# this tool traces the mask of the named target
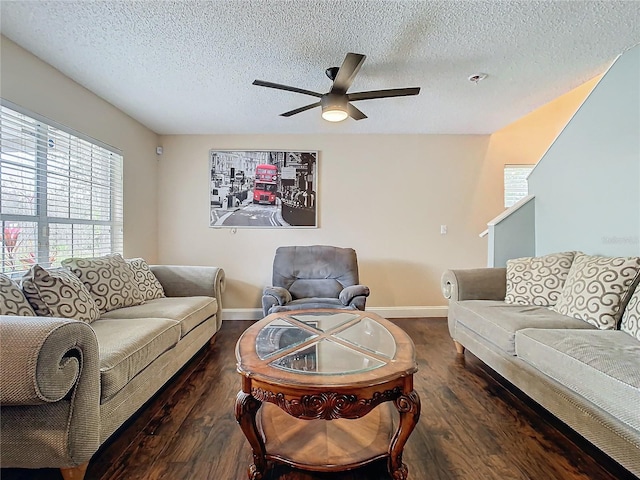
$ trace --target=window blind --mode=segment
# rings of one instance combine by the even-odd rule
[[[528,187],[527,178],[529,174],[533,169],[535,165],[505,165],[504,170],[504,202],[505,208],[509,208],[518,201],[528,195]]]
[[[122,156],[119,152],[77,132],[31,113],[20,111],[3,99],[0,118],[0,222],[2,230],[2,253],[0,271],[7,273],[23,272],[36,262],[45,267],[59,265],[61,260],[70,257],[89,257],[123,252]]]

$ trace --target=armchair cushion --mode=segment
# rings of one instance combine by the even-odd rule
[[[267,312],[270,313],[307,309],[319,309],[323,308],[340,309],[345,309],[349,310],[356,309],[355,305],[344,305],[338,298],[331,298],[314,297],[310,298],[306,298],[294,300],[284,305],[275,305]]]
[[[356,255],[354,249],[315,245],[317,246],[302,246],[278,247],[274,261],[272,285],[282,287],[290,291],[293,298],[317,297],[338,297],[343,288],[350,285],[358,284],[358,271]]]

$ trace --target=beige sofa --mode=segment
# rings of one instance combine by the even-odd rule
[[[151,266],[167,297],[150,300],[141,305],[119,308],[105,313],[89,324],[78,320],[37,316],[0,316],[1,353],[0,358],[0,446],[2,467],[38,468],[49,467],[60,468],[65,479],[82,479],[89,461],[100,445],[149,399],[197,352],[212,339],[221,326],[221,297],[225,282],[225,274],[221,268],[181,266]]]
[[[640,341],[638,337],[617,329],[602,330],[584,320],[561,314],[545,306],[506,303],[506,268],[481,268],[475,269],[446,271],[442,277],[442,288],[444,296],[449,299],[448,322],[450,334],[460,355],[467,349],[527,395],[635,475],[640,477]],[[636,291],[633,295],[634,301],[627,304],[635,313],[628,322],[638,322],[638,300],[640,293]],[[619,319],[622,311],[614,313]],[[637,275],[631,288],[637,284]],[[626,308],[624,300],[619,307]]]

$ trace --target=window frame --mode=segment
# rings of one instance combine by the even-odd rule
[[[35,223],[34,262],[45,267],[59,264],[61,258],[56,258],[52,263],[50,235],[50,225],[72,225],[70,236],[61,242],[67,241],[69,250],[73,256],[74,249],[80,249],[74,242],[74,225],[92,225],[92,238],[90,247],[95,253],[98,248],[103,254],[106,250],[97,243],[96,226],[106,226],[110,230],[109,253],[122,253],[124,240],[123,236],[124,214],[123,198],[124,194],[124,184],[123,173],[124,159],[121,150],[29,110],[0,97],[0,105],[20,115],[24,115],[34,122],[33,134],[24,128],[16,135],[16,139],[36,143],[32,149],[34,157],[32,166],[26,167],[19,162],[5,157],[2,150],[6,148],[3,137],[4,131],[0,129],[0,166],[4,167],[8,165],[33,170],[35,187],[35,211],[34,215],[3,212],[3,198],[0,194],[0,226],[2,230],[0,257],[0,272],[13,277],[23,273],[29,268],[23,259],[24,268],[15,264],[15,259],[11,260],[14,268],[8,268],[7,251],[5,239],[6,228],[10,228],[9,223]],[[88,218],[82,218],[73,212],[71,206],[73,202],[72,187],[74,158],[78,165],[90,166],[90,180],[87,184],[90,192],[90,202]],[[84,146],[90,143],[90,153],[78,150],[75,154],[69,151],[60,156],[60,151],[55,153],[67,161],[69,166],[69,174],[54,173],[55,157],[49,157],[49,151],[56,148],[54,137],[55,133],[48,129],[53,129],[69,136],[70,145],[74,142]],[[97,219],[93,204],[95,189],[104,188],[93,173],[96,165],[96,170],[103,169],[107,184],[108,200],[101,210],[108,211],[108,219]],[[48,196],[50,192],[70,205],[66,216],[50,215],[48,207]],[[48,185],[49,180],[55,176],[69,182],[65,197]],[[1,110],[0,115],[3,123],[12,121],[11,114]],[[99,152],[97,161],[93,151]],[[13,155],[21,150],[10,150]],[[25,152],[31,153],[28,147],[24,147]],[[0,184],[0,193],[4,187]],[[31,134],[36,138],[28,138]]]
[[[504,164],[503,171],[503,200],[504,208],[507,209],[514,205],[518,201],[528,195],[528,183],[526,180],[530,174],[533,169],[535,168],[535,164]],[[507,175],[508,169],[527,169],[528,171],[525,177],[525,182],[527,185],[527,193],[523,194],[517,200],[512,203],[509,203],[511,196],[515,193],[513,189],[509,189],[508,186]]]

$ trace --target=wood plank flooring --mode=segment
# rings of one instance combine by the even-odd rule
[[[413,378],[422,403],[421,419],[405,447],[404,461],[408,466],[410,480],[496,479],[567,480],[623,480],[636,478],[523,396],[468,352],[463,357],[457,356],[444,319],[393,319],[416,343],[420,371]],[[248,445],[234,418],[233,407],[241,379],[235,370],[234,346],[239,336],[252,322],[246,321],[229,321],[224,323],[214,345],[206,347],[153,399],[100,449],[89,465],[85,480],[139,480],[143,479],[246,480],[251,453]],[[278,465],[267,473],[265,480],[389,480],[383,462],[350,472],[322,474],[299,471]],[[21,469],[1,469],[0,476],[3,480],[57,480],[62,477],[56,469],[27,470]]]

